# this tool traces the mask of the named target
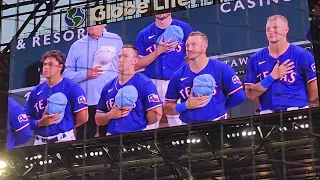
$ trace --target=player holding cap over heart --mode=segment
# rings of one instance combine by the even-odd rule
[[[164,108],[166,113],[170,115],[180,114],[180,118],[183,122],[183,124],[190,124],[209,121],[217,120],[226,118],[228,109],[236,106],[242,103],[246,98],[241,81],[240,80],[233,69],[224,62],[214,59],[206,57],[206,52],[208,45],[208,40],[206,35],[198,31],[196,32],[192,32],[188,38],[186,43],[187,57],[191,62],[180,69],[171,77],[166,95],[166,99]],[[178,99],[181,99],[181,103],[177,103]]]
[[[133,45],[125,45],[120,52],[118,59],[119,59],[118,66],[119,72],[119,76],[107,83],[103,88],[99,102],[97,106],[96,121],[97,125],[102,126],[108,126],[108,135],[141,131],[145,129],[147,125],[156,123],[162,118],[162,103],[160,99],[155,86],[151,80],[143,74],[135,72],[134,67],[138,60],[138,51]]]
[[[135,46],[138,48],[140,57],[138,62],[136,65],[136,70],[144,69],[144,74],[149,77],[153,81],[157,88],[161,100],[164,101],[170,78],[173,74],[175,72],[186,64],[185,56],[186,56],[185,48],[185,44],[188,36],[193,31],[189,24],[179,20],[173,19],[171,13],[165,13],[161,14],[157,14],[155,17],[155,22],[146,27],[140,31],[136,39]],[[166,114],[169,126],[177,126],[182,124],[181,120],[180,120],[178,115],[173,116]],[[158,128],[159,123],[154,126],[148,126],[149,129]],[[158,1],[159,5],[164,4],[163,0]]]
[[[43,74],[46,79],[46,81],[40,84],[33,89],[27,99],[26,106],[26,115],[28,116],[30,127],[34,131],[35,137],[34,145],[38,145],[52,143],[75,140],[74,129],[88,121],[88,109],[84,91],[81,88],[77,83],[67,78],[62,77],[62,74],[65,68],[65,64],[66,58],[64,54],[59,51],[53,50],[45,53],[42,58],[43,68]]]

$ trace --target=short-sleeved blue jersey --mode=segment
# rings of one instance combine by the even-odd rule
[[[205,106],[201,108],[189,110],[185,111],[180,114],[180,119],[185,123],[189,124],[207,121],[211,121],[222,116],[226,114],[228,107],[226,103],[229,96],[237,94],[245,101],[245,95],[242,84],[239,78],[231,67],[225,63],[214,59],[209,59],[208,63],[205,68],[198,73],[191,72],[189,65],[186,65],[175,73],[170,80],[166,94],[165,99],[171,101],[175,101],[181,98],[181,102],[185,102],[188,98],[190,94],[193,84],[193,80],[196,76],[204,74],[208,74],[212,75],[216,82],[216,86],[213,92],[213,96],[209,103]]]
[[[140,73],[136,73],[129,81],[122,85],[120,85],[118,81],[118,77],[112,80],[106,84],[102,91],[100,99],[97,107],[97,111],[104,112],[109,112],[112,108],[115,102],[115,97],[120,89],[125,86],[130,85],[134,86],[137,90],[138,94],[138,98],[134,105],[133,109],[131,111],[128,116],[122,118],[116,119],[111,120],[108,124],[108,131],[110,134],[114,134],[134,132],[143,130],[147,125],[146,113],[150,110],[162,106],[162,103],[157,92],[156,87],[150,79],[144,75]]]
[[[280,64],[289,59],[290,61],[294,62],[294,66],[293,72],[284,76],[278,80],[274,81],[273,83],[259,98],[261,110],[282,110],[291,107],[303,107],[309,105],[308,99],[307,88],[307,84],[315,80],[316,80],[316,70],[313,55],[308,51],[296,45],[290,44],[290,45],[286,52],[281,55],[277,58],[270,56],[269,51],[267,46],[258,52],[250,56],[246,68],[245,80],[245,84],[254,84],[258,83],[268,76],[272,71],[277,61],[280,61]]]
[[[27,100],[26,107],[26,113],[29,118],[30,123],[31,127],[34,131],[34,135],[39,135],[44,137],[57,135],[57,134],[69,131],[74,128],[75,124],[74,113],[78,112],[87,108],[87,104],[84,91],[82,89],[77,83],[67,78],[63,78],[59,83],[52,87],[48,86],[46,81],[40,84],[33,89],[30,94]],[[47,127],[38,127],[37,121],[40,120],[47,104],[47,99],[53,94],[59,92],[63,93],[67,97],[68,101],[62,121],[60,123],[51,125]]]

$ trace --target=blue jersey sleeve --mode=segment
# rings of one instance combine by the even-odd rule
[[[76,84],[70,89],[69,93],[71,105],[71,107],[74,113],[79,112],[87,108],[88,106],[86,100],[85,94],[83,90],[80,86],[81,85]]]
[[[193,30],[189,24],[185,24],[187,25],[184,27],[184,41],[185,43],[191,33],[193,32]]]
[[[253,63],[257,60],[255,60],[255,56],[250,56],[247,63],[246,67],[246,71],[244,79],[244,84],[255,84],[259,82],[258,77],[257,79],[257,74],[255,66],[255,63]]]
[[[36,95],[35,89],[33,89],[27,98],[26,101],[25,111],[27,116],[29,120],[30,127],[32,130],[36,130],[38,127],[37,123],[38,119],[36,119],[36,109],[34,107],[35,102],[34,101],[35,97],[34,99],[35,93]]]
[[[143,85],[144,86],[139,89],[143,89],[144,106],[146,111],[148,111],[157,107],[163,106],[161,101],[155,85],[151,80],[143,84]],[[144,88],[147,87],[149,88]]]
[[[99,112],[99,111],[102,112],[107,112],[109,111],[106,104],[106,98],[107,88],[106,88],[109,83],[103,88],[103,89],[101,93],[100,99],[99,99],[96,110]]]
[[[10,129],[7,130],[9,131],[8,138],[8,147],[13,148],[24,144],[29,141],[31,136],[31,132],[29,124],[29,121],[23,107],[17,103],[13,103],[15,104],[13,107],[12,103],[9,103],[9,112],[8,110],[9,115],[9,119],[8,126]]]
[[[305,52],[300,58],[299,61],[299,66],[298,66],[302,72],[303,73],[303,77],[307,83],[309,83],[315,80],[316,80],[316,68],[315,64],[314,57],[310,52],[306,51]]]
[[[222,81],[223,91],[225,94],[225,95],[229,96],[236,93],[241,90],[243,89],[243,85],[240,79],[233,69],[228,65],[226,64],[224,64],[222,70],[222,76],[223,80]]]
[[[10,112],[10,120],[11,126],[14,132],[16,132],[20,131],[28,126],[29,126],[29,122],[27,116],[24,111],[24,108],[20,106],[15,106],[14,109],[10,109],[9,114]]]
[[[144,39],[143,33],[141,32],[140,31],[136,39],[135,44],[136,48],[138,49],[139,55],[144,56],[145,56],[149,54],[146,50],[146,43]]]
[[[170,79],[166,93],[165,98],[167,100],[171,101],[175,101],[181,98],[180,97],[178,90],[177,92],[178,89],[178,86],[179,82],[177,82],[176,77],[176,73],[174,73],[174,74]]]

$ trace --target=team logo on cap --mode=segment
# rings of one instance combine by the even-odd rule
[[[101,61],[100,62],[100,63],[102,66],[108,64],[108,62],[104,60],[103,60]]]
[[[83,95],[82,95],[78,97],[78,104],[87,104],[86,99]]]
[[[155,94],[150,94],[148,97],[148,101],[151,102],[160,102],[159,96]]]
[[[29,121],[28,120],[28,119],[26,115],[27,114],[20,114],[18,117],[19,124],[20,123]]]

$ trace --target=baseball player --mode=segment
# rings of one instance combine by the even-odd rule
[[[84,37],[73,43],[69,51],[66,62],[66,69],[63,76],[73,80],[78,83],[85,92],[89,110],[89,119],[87,123],[77,129],[77,139],[87,139],[95,137],[96,133],[101,130],[100,136],[105,136],[106,130],[103,126],[99,130],[95,122],[96,105],[97,105],[104,85],[118,75],[117,62],[118,55],[123,45],[122,39],[116,34],[108,32],[103,25],[95,25],[97,26],[87,27],[88,34]],[[101,57],[106,57],[106,59],[101,59]]]
[[[140,58],[136,66],[136,70],[144,69],[144,74],[149,77],[153,81],[156,86],[160,96],[160,100],[164,101],[166,92],[170,78],[176,71],[186,64],[187,60],[185,60],[185,43],[188,36],[193,31],[191,27],[186,23],[179,20],[173,19],[171,13],[165,13],[163,14],[159,14],[155,16],[155,22],[151,24],[139,32],[135,44],[139,51]],[[167,115],[168,124],[170,127],[173,126],[181,125],[182,123],[178,116]],[[159,124],[158,123],[148,127],[149,129],[158,128]],[[171,37],[162,36],[166,34],[173,36]],[[182,39],[178,38],[182,36]]]
[[[84,92],[78,84],[67,78],[62,77],[62,73],[65,68],[64,64],[66,59],[65,55],[59,51],[53,50],[45,53],[42,58],[43,66],[43,74],[46,79],[46,81],[40,84],[33,89],[27,99],[26,108],[26,113],[29,119],[31,129],[34,130],[35,137],[35,141],[34,145],[38,145],[52,143],[75,140],[74,129],[85,123],[88,119],[88,108]]]
[[[30,141],[32,133],[30,129],[29,122],[24,110],[24,108],[17,102],[11,98],[9,96],[8,101],[8,121],[9,119],[7,126],[8,126],[7,143],[7,148],[10,149],[23,146],[25,144]]]
[[[165,105],[164,109],[167,114],[172,115],[180,114],[180,118],[183,122],[183,124],[190,124],[208,121],[218,120],[227,118],[227,113],[228,109],[236,106],[242,103],[246,98],[242,83],[232,68],[224,62],[214,59],[206,57],[206,52],[208,45],[208,40],[206,35],[201,32],[198,31],[192,32],[187,40],[186,45],[187,58],[191,61],[180,69],[171,77],[166,95]],[[204,92],[211,86],[212,87],[210,95],[209,93],[198,93],[199,89]],[[178,99],[181,99],[181,103],[177,103]]]
[[[99,126],[104,126],[108,125],[108,135],[140,131],[144,130],[148,124],[153,124],[160,120],[162,116],[162,103],[160,99],[155,86],[151,80],[143,74],[135,72],[134,67],[137,62],[139,57],[137,48],[131,45],[125,45],[119,55],[119,59],[118,68],[120,73],[118,77],[106,84],[102,91],[100,100],[97,107],[96,122]]]
[[[291,44],[287,41],[287,35],[289,31],[288,21],[283,15],[273,15],[267,19],[266,28],[266,33],[269,45],[251,56],[248,60],[245,77],[245,86],[247,97],[252,100],[259,98],[260,106],[260,114],[272,113],[272,112],[293,110],[308,107],[309,103],[315,101],[318,97],[318,89],[317,85],[314,58],[310,52],[298,46]]]

